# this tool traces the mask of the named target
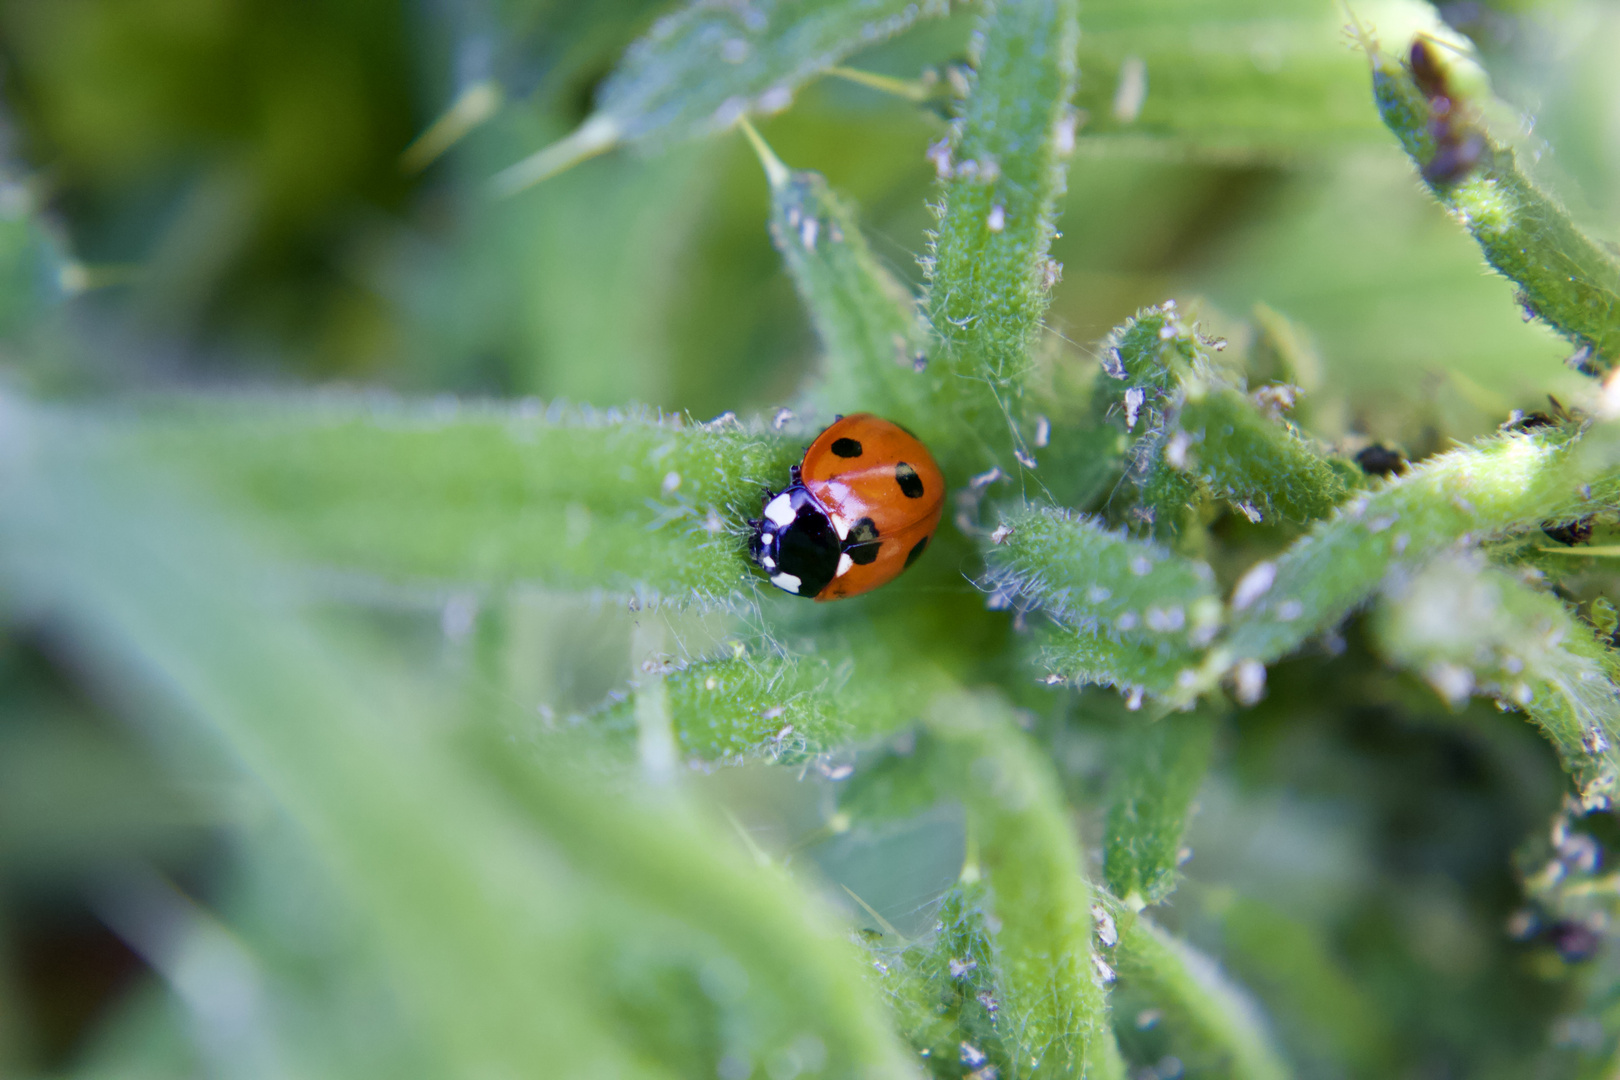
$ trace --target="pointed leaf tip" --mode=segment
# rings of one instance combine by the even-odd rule
[[[782,188],[790,181],[790,171],[774,153],[750,122],[745,117],[738,120],[738,126],[744,133],[759,159],[766,174],[769,185],[774,189]]]
[[[527,158],[497,173],[490,182],[493,193],[498,197],[509,197],[610,149],[619,143],[623,135],[620,123],[612,116],[598,113],[591,116],[578,128],[567,136],[549,145]]]

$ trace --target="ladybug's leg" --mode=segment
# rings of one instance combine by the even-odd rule
[[[797,464],[790,466],[790,479],[792,484],[799,484],[801,481],[801,466]]]
[[[762,491],[762,506],[769,503],[775,497],[776,493],[770,487],[765,487],[761,489]]]

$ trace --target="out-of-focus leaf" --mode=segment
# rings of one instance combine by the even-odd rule
[[[1159,903],[1174,889],[1182,856],[1182,841],[1197,792],[1209,765],[1214,737],[1214,721],[1208,714],[1172,714],[1145,725],[1128,727],[1117,737],[1118,759],[1110,800],[1104,868],[1110,890],[1132,908]]]
[[[623,142],[657,142],[691,138],[723,131],[750,114],[772,114],[789,107],[798,88],[858,48],[881,41],[922,18],[948,15],[950,0],[832,0],[816,4],[769,0],[735,6],[696,0],[664,18],[626,52],[617,70],[601,85],[594,113],[574,133],[497,175],[496,189],[509,193],[531,185],[580,160]]]
[[[706,427],[635,410],[597,414],[564,409],[446,404],[439,408],[347,399],[165,406],[133,421],[132,437],[148,452],[190,473],[226,503],[255,511],[298,557],[318,566],[408,580],[486,586],[531,581],[580,589],[690,597],[722,603],[751,589],[740,520],[758,512],[759,490],[780,484],[794,455],[784,442],[728,424]]]
[[[1078,147],[1087,154],[1116,152],[1197,156],[1223,161],[1287,161],[1347,145],[1365,145],[1378,139],[1378,118],[1368,106],[1363,65],[1346,44],[1343,12],[1331,5],[1287,0],[1152,0],[1109,3],[1086,5],[1078,56],[1082,76],[1075,103],[1087,112]],[[1357,5],[1357,14],[1377,24],[1402,27],[1433,25],[1433,16],[1426,5],[1398,1]]]

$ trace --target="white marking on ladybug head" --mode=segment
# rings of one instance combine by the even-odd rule
[[[801,586],[801,579],[793,575],[784,572],[773,575],[770,579],[772,584],[781,589],[791,593],[798,594]]]
[[[847,553],[841,553],[838,562],[835,577],[841,577],[849,571],[854,564],[851,556]]]
[[[851,527],[850,522],[841,514],[832,512],[829,516],[840,541],[846,540]]]
[[[773,557],[766,555],[761,558],[761,564],[765,569],[770,570],[775,569],[776,565],[776,561]]]
[[[782,493],[774,498],[765,508],[764,515],[770,521],[781,527],[785,527],[793,523],[795,516],[791,496],[787,493]]]

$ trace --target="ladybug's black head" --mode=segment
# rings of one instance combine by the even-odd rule
[[[802,485],[795,484],[765,502],[763,514],[750,538],[749,555],[768,575],[773,585],[793,594],[813,598],[833,580],[839,566],[841,544],[828,513]]]

